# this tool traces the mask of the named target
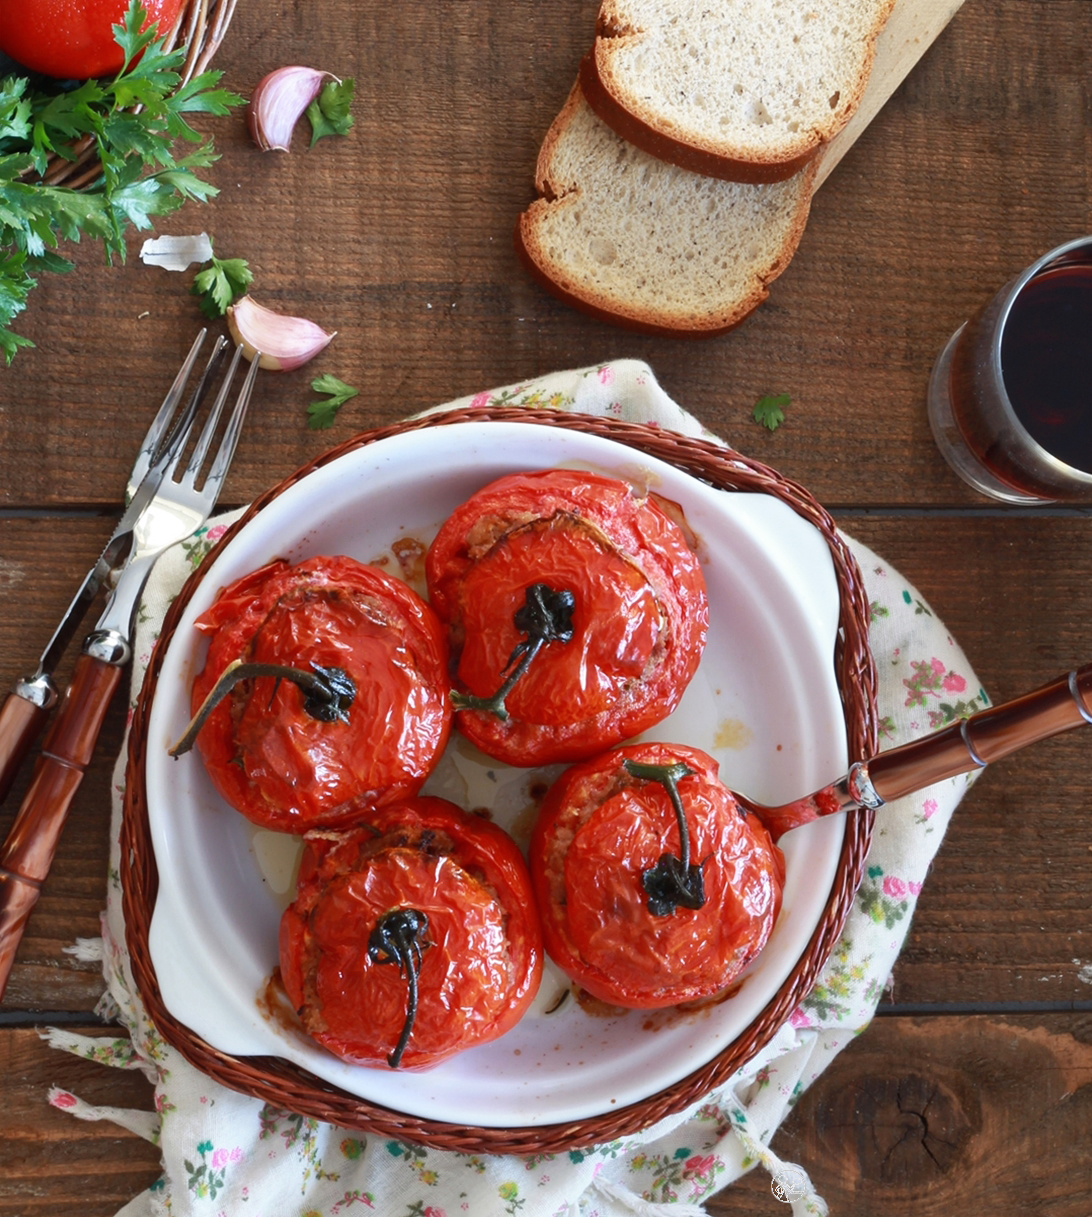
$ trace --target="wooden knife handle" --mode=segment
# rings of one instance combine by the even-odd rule
[[[6,799],[14,779],[32,745],[42,728],[49,711],[17,693],[11,692],[0,709],[0,804]]]
[[[82,654],[76,662],[73,678],[47,736],[32,779],[0,855],[0,998],[3,993],[24,927],[50,868],[68,812],[92,756],[108,707],[121,676],[122,668]]]

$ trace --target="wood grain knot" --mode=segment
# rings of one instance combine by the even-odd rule
[[[842,1168],[859,1179],[891,1185],[916,1185],[948,1173],[959,1165],[977,1124],[977,1111],[968,1112],[957,1095],[940,1080],[912,1072],[899,1077],[865,1075],[855,1080],[855,1085],[834,1090],[825,1096],[817,1113],[819,1137],[828,1149],[836,1148],[844,1158],[856,1152],[857,1162],[845,1161]]]

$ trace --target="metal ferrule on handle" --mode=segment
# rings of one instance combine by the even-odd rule
[[[0,804],[4,801],[22,764],[44,724],[45,719],[58,698],[56,686],[48,674],[40,673],[34,677],[19,680],[0,708]]]

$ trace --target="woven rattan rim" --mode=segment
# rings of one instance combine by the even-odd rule
[[[162,661],[184,608],[212,562],[207,561],[191,575],[167,613],[140,693],[131,728],[121,841],[123,905],[133,976],[146,1008],[159,1033],[194,1066],[223,1085],[297,1113],[337,1125],[446,1150],[522,1154],[555,1153],[631,1135],[687,1107],[724,1081],[766,1044],[813,985],[832,950],[852,905],[871,837],[873,816],[862,812],[848,817],[835,883],[824,914],[806,950],[775,997],[732,1045],[703,1067],[646,1100],[579,1121],[515,1128],[484,1128],[433,1121],[382,1107],[342,1091],[289,1062],[273,1057],[235,1058],[215,1050],[170,1014],[163,1004],[149,950],[149,927],[159,884],[150,835],[144,779],[148,718]],[[553,425],[608,438],[661,459],[718,488],[771,494],[818,528],[829,545],[839,585],[842,614],[834,664],[845,710],[849,758],[862,759],[874,754],[878,738],[875,707],[876,671],[867,642],[869,609],[858,565],[837,531],[833,520],[808,492],[767,467],[715,443],[641,425],[549,410],[486,408],[445,412],[362,433],[323,455],[256,500],[218,544],[226,544],[273,499],[314,470],[365,445],[420,428],[490,421]]]
[[[164,49],[169,52],[183,45],[187,52],[180,74],[179,88],[207,69],[227,30],[238,0],[186,0],[165,38]],[[97,157],[93,137],[87,136],[71,145],[74,160],[54,154],[49,159],[47,168],[41,179],[44,184],[78,190],[94,184],[102,170]]]

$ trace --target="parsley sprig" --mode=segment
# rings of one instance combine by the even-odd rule
[[[218,85],[222,72],[209,70],[182,84],[179,70],[185,62],[185,47],[167,53],[154,25],[140,32],[147,15],[139,0],[132,0],[122,24],[113,26],[115,39],[124,51],[125,63],[113,80],[87,80],[69,91],[49,92],[34,89],[26,77],[10,76],[0,79],[0,350],[9,364],[19,348],[34,345],[8,326],[23,309],[40,273],[69,271],[73,264],[55,251],[63,240],[77,242],[84,235],[102,242],[108,264],[115,254],[124,262],[126,229],[150,229],[152,216],[169,214],[189,200],[206,201],[219,192],[197,175],[217,160],[213,146],[190,125],[189,114],[225,115],[244,99]],[[73,161],[77,156],[72,145],[88,137],[102,168],[95,182],[81,192],[41,181],[52,153]],[[173,148],[178,139],[197,146],[187,155],[176,157]]]
[[[791,400],[790,395],[786,393],[775,395],[764,395],[757,400],[752,412],[753,419],[772,432],[776,430],[784,421],[784,408],[790,404]]]
[[[327,373],[313,380],[310,387],[317,393],[327,395],[325,400],[321,399],[312,402],[308,407],[308,421],[309,429],[316,430],[326,429],[333,425],[338,411],[343,404],[358,394],[359,390],[347,384],[332,374]]]
[[[330,80],[325,83],[318,97],[307,106],[306,115],[312,127],[311,148],[322,137],[337,135],[346,136],[354,122],[350,110],[355,86],[352,77],[342,80]]]
[[[254,278],[246,259],[219,259],[214,254],[207,265],[196,274],[190,292],[199,297],[199,307],[202,313],[213,320],[223,316],[228,308],[239,296],[243,295]]]

